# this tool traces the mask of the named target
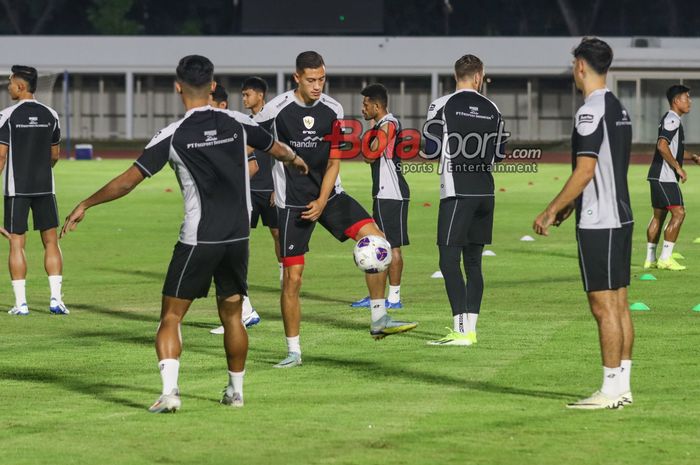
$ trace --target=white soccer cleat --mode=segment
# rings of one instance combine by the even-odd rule
[[[224,329],[223,325],[222,325],[210,330],[210,332],[211,334],[220,335],[224,334]]]
[[[165,394],[161,395],[158,399],[148,410],[152,413],[174,413],[181,408],[181,402],[178,389],[173,389],[170,394]]]
[[[244,316],[242,320],[243,320],[244,327],[249,328],[260,323],[261,319],[258,313],[253,309],[249,314]]]
[[[237,392],[233,392],[229,393],[228,387],[224,392],[224,395],[220,403],[224,405],[236,408],[240,408],[244,406],[243,398],[241,394]]]
[[[574,409],[592,410],[599,409],[614,409],[623,408],[624,402],[622,396],[610,397],[597,390],[592,396],[580,400],[576,402],[567,404],[567,408]]]
[[[29,312],[28,306],[25,302],[18,307],[16,306],[11,308],[8,312],[9,315],[25,316],[29,314]]]
[[[623,406],[631,405],[633,402],[633,397],[631,391],[627,391],[627,392],[621,395],[622,402]]]
[[[49,308],[51,314],[66,315],[70,313],[64,303],[54,298],[51,298]]]

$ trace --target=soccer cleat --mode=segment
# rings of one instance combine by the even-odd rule
[[[368,296],[364,298],[351,303],[349,307],[356,308],[362,308],[364,307],[369,308],[370,306],[370,297]]]
[[[227,388],[224,392],[223,399],[219,402],[224,405],[236,408],[240,408],[244,406],[243,398],[240,393],[234,392],[229,395]]]
[[[8,314],[12,315],[25,316],[29,314],[28,304],[24,303],[18,307],[16,306],[11,308],[8,312]]]
[[[280,362],[273,366],[276,368],[290,368],[302,365],[302,361],[301,354],[297,352],[289,352],[286,358]]]
[[[643,269],[645,270],[658,268],[657,267],[657,261],[655,260],[653,261],[645,261],[643,265]]]
[[[619,396],[612,398],[607,396],[600,391],[596,391],[592,396],[578,401],[576,402],[567,404],[567,408],[574,409],[590,410],[603,409],[614,409],[623,408],[624,404],[623,396]]]
[[[624,406],[631,405],[633,402],[633,397],[631,391],[627,391],[627,392],[621,395],[622,405]]]
[[[437,340],[427,342],[428,345],[445,346],[449,345],[458,346],[469,346],[473,344],[472,339],[466,334],[447,328],[449,332],[446,336]]]
[[[389,302],[387,299],[385,302],[385,307],[387,310],[392,309],[402,309],[403,307],[401,301],[395,302]]]
[[[210,330],[210,334],[220,335],[224,334],[224,329],[223,325],[222,325]]]
[[[665,260],[658,259],[657,263],[657,267],[658,269],[674,271],[679,271],[686,270],[686,266],[680,265],[673,257]]]
[[[173,389],[170,394],[165,394],[161,395],[158,399],[148,410],[152,413],[174,413],[181,408],[181,402],[178,389]]]
[[[477,335],[475,331],[470,331],[468,332],[467,332],[466,336],[471,340],[472,344],[476,344],[477,342]]]
[[[250,314],[244,317],[243,318],[243,323],[246,328],[249,328],[256,325],[260,323],[261,319],[258,313],[254,310],[252,310]]]
[[[70,313],[69,311],[63,302],[61,302],[54,298],[51,298],[49,308],[51,314],[63,315],[67,315]]]
[[[382,339],[387,336],[406,332],[415,329],[419,323],[413,322],[406,322],[393,320],[387,313],[383,317],[376,321],[372,322],[370,331],[370,335],[376,340]]]

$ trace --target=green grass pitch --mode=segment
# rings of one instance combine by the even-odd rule
[[[413,194],[409,219],[411,245],[405,248],[402,318],[420,321],[417,331],[376,342],[369,337],[367,310],[349,308],[348,302],[366,295],[363,276],[353,265],[350,242],[339,244],[319,226],[311,243],[304,282],[302,340],[304,367],[286,371],[271,368],[286,352],[279,307],[278,272],[268,230],[256,229],[251,238],[250,295],[264,321],[251,330],[245,391],[246,407],[239,411],[217,404],[227,379],[221,338],[208,333],[217,323],[213,297],[195,302],[183,325],[184,350],[181,362],[182,410],[175,415],[151,415],[145,410],[161,392],[153,344],[159,313],[162,282],[181,221],[181,199],[173,173],[167,168],[126,198],[90,210],[84,222],[61,243],[65,258],[64,293],[71,316],[48,315],[48,284],[43,270],[40,238],[33,231],[28,238],[28,298],[32,314],[25,318],[0,314],[0,464],[40,464],[540,464],[694,464],[700,462],[698,356],[700,314],[690,311],[699,302],[700,246],[691,241],[700,234],[700,216],[694,210],[700,190],[700,168],[688,167],[690,181],[683,187],[689,213],[677,246],[689,269],[684,273],[655,272],[658,281],[639,281],[646,240],[644,231],[650,215],[646,167],[632,166],[630,178],[636,221],[630,301],[644,301],[653,310],[633,314],[637,332],[632,381],[636,404],[621,411],[583,412],[565,410],[564,404],[598,389],[602,373],[595,325],[585,302],[577,264],[572,221],[535,242],[520,242],[519,237],[530,233],[533,219],[560,188],[570,169],[565,165],[541,165],[537,174],[497,174],[497,197],[493,257],[484,257],[486,288],[476,347],[428,347],[425,341],[442,336],[452,321],[442,281],[429,276],[439,268],[435,240],[439,182],[436,174],[407,174]],[[55,169],[61,215],[129,165],[130,161],[62,162]],[[369,168],[359,163],[345,163],[342,170],[345,189],[369,207]],[[9,277],[4,270],[0,304],[9,309],[13,300]]]

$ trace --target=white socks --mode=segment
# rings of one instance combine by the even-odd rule
[[[619,387],[619,382],[621,375],[621,367],[610,368],[603,366],[603,381],[601,389],[601,392],[605,395],[610,398],[614,398],[621,394]]]
[[[234,372],[228,371],[229,377],[229,383],[227,387],[227,394],[232,396],[234,392],[235,393],[239,393],[243,398],[243,383],[245,372],[245,370],[239,372]]]
[[[59,302],[62,302],[62,275],[54,275],[52,276],[48,276],[49,284],[50,285],[51,299],[55,299]]]
[[[656,254],[657,244],[653,243],[647,243],[647,252],[646,261],[651,262],[657,261],[656,260]]]
[[[286,337],[288,350],[289,353],[293,352],[296,353],[301,354],[300,343],[300,336],[297,336],[293,337]]]
[[[476,327],[479,314],[475,313],[467,313],[468,332],[476,332]]]
[[[673,242],[664,241],[661,255],[659,259],[662,260],[667,260],[671,258],[672,258],[672,254],[675,243]]]
[[[468,328],[468,318],[466,313],[461,313],[457,315],[453,315],[453,331],[461,333],[466,335]]]
[[[390,285],[389,288],[389,293],[387,299],[389,303],[396,303],[400,302],[400,285],[394,286]]]
[[[284,275],[284,267],[282,262],[278,262],[279,270],[280,284],[282,284]]]
[[[621,360],[621,370],[620,383],[619,390],[621,394],[623,394],[631,391],[631,386],[630,381],[632,360]]]
[[[174,389],[178,389],[179,360],[174,359],[164,359],[158,362],[163,385],[162,394],[166,395],[171,394]]]
[[[27,303],[25,286],[27,281],[23,279],[21,280],[12,280],[12,285],[15,296],[15,306],[18,308],[23,304]]]
[[[384,298],[380,299],[370,299],[371,319],[373,323],[377,321],[387,314],[385,306],[385,299]]]

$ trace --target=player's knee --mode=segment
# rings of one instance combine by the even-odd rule
[[[685,218],[685,208],[682,206],[678,206],[671,211],[673,217],[677,219],[681,220]]]
[[[293,272],[295,271],[291,271],[285,274],[284,281],[284,289],[286,293],[291,292],[298,293],[302,285],[302,281],[303,281],[301,273]]]

